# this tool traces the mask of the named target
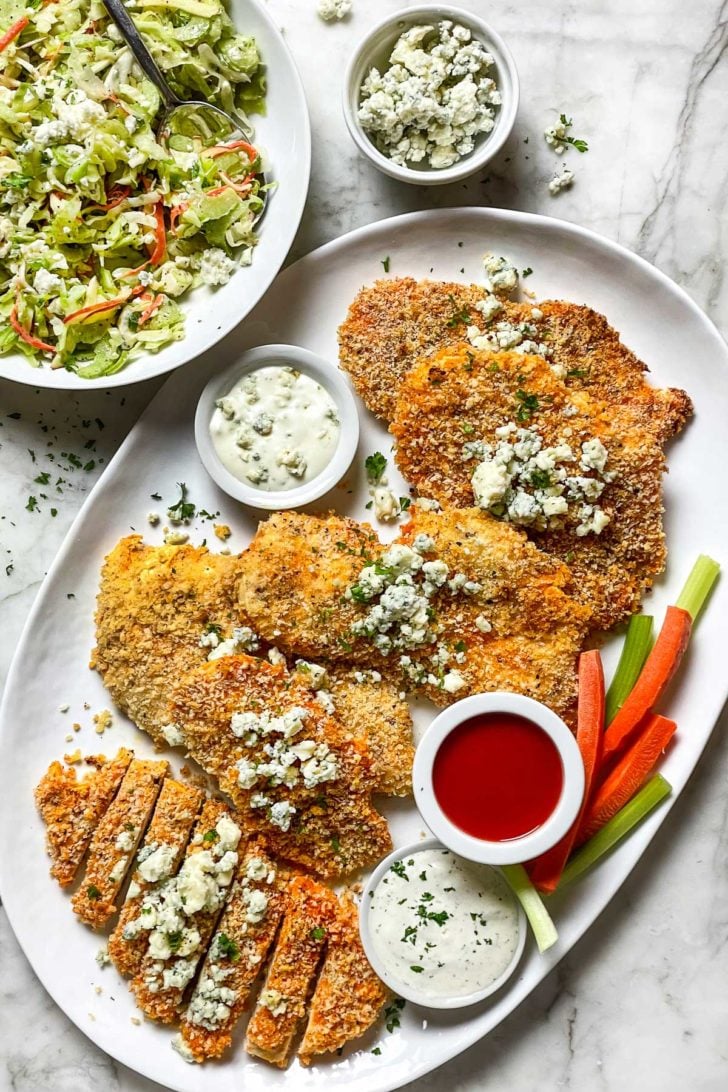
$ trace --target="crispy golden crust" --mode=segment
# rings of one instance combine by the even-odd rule
[[[485,296],[484,290],[476,286],[441,282],[417,281],[411,278],[382,279],[361,289],[351,304],[346,319],[339,329],[339,351],[341,365],[349,374],[359,395],[370,410],[385,420],[391,420],[399,384],[414,362],[463,335],[463,326],[458,330],[448,325],[455,313],[475,309],[475,304]]]
[[[221,1056],[230,1046],[234,1028],[249,1002],[252,991],[276,934],[285,906],[287,880],[286,873],[277,867],[261,846],[251,842],[242,856],[234,888],[211,943],[197,983],[180,1025],[181,1035],[194,1060],[200,1062]],[[254,892],[263,896],[267,902],[261,916],[251,911],[251,896]],[[218,1015],[214,1010],[219,1003],[226,1007]]]
[[[74,912],[86,923],[97,929],[102,927],[116,911],[116,899],[151,814],[163,780],[169,769],[167,761],[148,761],[134,759],[130,764],[116,796],[96,828],[92,839],[84,878],[72,901]]]
[[[302,621],[308,619],[306,631],[307,650],[316,658],[330,649],[332,631],[346,645],[345,654],[362,666],[385,673],[404,689],[421,689],[441,705],[482,689],[521,689],[566,715],[575,695],[574,661],[584,635],[589,612],[571,598],[569,568],[532,546],[523,532],[478,512],[451,510],[438,517],[418,510],[400,538],[409,544],[416,529],[432,534],[437,546],[429,561],[441,557],[453,572],[482,584],[482,591],[473,596],[453,595],[445,588],[432,599],[435,619],[431,641],[407,652],[416,672],[401,674],[399,653],[381,654],[368,638],[351,636],[351,624],[364,616],[370,605],[342,599],[343,590],[355,583],[367,561],[379,559],[385,547],[369,538],[364,559],[357,548],[346,554],[337,543],[350,543],[352,521],[339,517],[321,518],[293,513],[275,522],[275,534],[265,534],[262,551],[257,536],[245,556],[242,571],[255,573],[255,580],[263,587],[266,573],[279,574],[279,595],[245,601],[256,626],[283,630],[292,612]],[[463,681],[461,689],[451,692],[443,688],[435,657],[438,644],[444,645]],[[295,571],[315,562],[320,575],[315,577],[313,608],[306,598],[310,585],[305,575],[292,592]],[[474,621],[482,614],[494,617],[492,633],[482,634]],[[472,648],[471,658],[461,665],[455,659],[462,641]],[[327,588],[324,574],[336,565],[337,583]],[[279,641],[295,640],[295,633],[285,631]]]
[[[238,558],[209,553],[206,548],[187,546],[145,547],[140,536],[134,535],[121,540],[109,554],[103,566],[96,616],[96,645],[92,661],[117,705],[141,728],[149,733],[159,746],[167,746],[162,731],[169,691],[180,676],[206,659],[209,650],[200,646],[200,637],[208,623],[219,625],[225,635],[236,625],[244,624],[235,600]]]
[[[173,875],[177,870],[183,856],[198,813],[202,805],[204,795],[197,789],[167,777],[163,784],[151,820],[140,849],[170,845],[176,852],[169,875]],[[109,939],[108,953],[119,973],[130,978],[139,971],[145,954],[148,938],[145,932],[132,937],[124,937],[124,928],[138,916],[142,899],[151,889],[159,887],[169,876],[162,876],[154,883],[148,883],[137,869],[132,876],[132,882],[121,910],[117,924]]]
[[[545,447],[567,440],[577,452],[582,442],[597,437],[609,452],[607,468],[616,475],[598,501],[611,520],[601,534],[578,535],[574,524],[558,531],[527,530],[539,547],[567,562],[574,576],[576,596],[592,611],[591,628],[608,628],[638,610],[644,591],[664,568],[666,555],[662,519],[662,476],[666,465],[660,443],[643,426],[643,407],[597,401],[583,391],[569,391],[541,357],[512,353],[475,352],[464,344],[442,351],[416,365],[403,382],[391,430],[397,441],[397,465],[422,496],[436,498],[442,505],[468,506],[474,502],[471,477],[478,460],[463,458],[464,440],[496,443],[495,429],[518,420],[519,390],[537,398],[538,405],[525,424],[542,435]]]
[[[370,804],[374,784],[366,743],[350,736],[334,718],[326,714],[309,690],[292,680],[285,670],[247,656],[228,656],[207,664],[186,675],[174,693],[169,715],[181,729],[189,752],[203,768],[218,778],[221,788],[230,795],[249,834],[259,834],[272,852],[328,878],[376,861],[390,850],[391,842],[386,822]],[[277,716],[296,708],[305,710],[304,727],[295,740],[311,740],[328,747],[338,766],[336,778],[306,789],[301,778],[292,786],[255,783],[249,788],[241,787],[237,762],[244,759],[256,763],[268,760],[265,737],[237,738],[231,728],[232,715],[244,712]],[[288,831],[272,822],[272,809],[279,802],[295,807]],[[251,806],[262,791],[268,802],[263,806]]]
[[[439,706],[476,692],[508,690],[523,693],[546,704],[568,720],[576,698],[576,662],[585,634],[588,611],[575,601],[569,568],[529,543],[520,531],[498,522],[477,509],[449,509],[440,514],[412,506],[412,517],[399,538],[409,545],[417,534],[427,534],[435,544],[431,555],[444,560],[452,572],[460,572],[482,587],[476,595],[446,597],[437,608],[440,621],[438,643],[454,654],[447,667],[455,667],[464,683],[453,695],[428,679],[420,687]],[[428,656],[413,654],[412,659],[431,673],[434,668]],[[483,616],[492,628],[484,634],[475,621]]]
[[[338,906],[336,898],[331,890],[306,877],[293,878],[289,888],[287,909],[265,982],[248,1026],[245,1045],[247,1052],[282,1068],[287,1064],[295,1035],[303,1020],[328,932],[336,917]]]
[[[411,367],[420,359],[460,341],[465,336],[466,316],[483,330],[488,326],[475,305],[487,295],[484,289],[478,286],[400,278],[383,280],[362,289],[351,304],[347,318],[339,330],[340,360],[366,405],[385,420],[392,420],[400,384]],[[646,366],[620,341],[619,336],[602,315],[585,306],[563,301],[547,301],[537,304],[537,318],[533,316],[534,304],[503,301],[503,308],[492,321],[527,322],[535,327],[534,340],[547,343],[551,351],[550,362],[565,375],[567,384],[574,390],[587,390],[592,396],[611,402],[632,404],[643,409],[643,424],[662,443],[680,430],[692,413],[691,401],[683,390],[653,388],[645,381]]]
[[[251,545],[240,558],[239,600],[242,609],[252,620],[253,629],[288,653],[347,662],[366,658],[366,652],[351,646],[349,630],[359,614],[357,607],[341,598],[369,557],[377,557],[383,548],[376,535],[368,525],[334,515],[319,517],[302,517],[296,512],[276,513],[260,525]]]
[[[121,749],[112,760],[103,763],[79,782],[75,767],[66,768],[60,762],[53,762],[35,790],[35,800],[46,827],[46,846],[52,862],[50,873],[64,887],[72,883],[98,823],[116,793],[133,756],[129,750]]]
[[[187,917],[187,927],[198,931],[200,939],[198,948],[192,953],[183,957],[173,957],[163,961],[156,960],[150,951],[146,951],[140,967],[131,984],[137,1004],[148,1018],[164,1023],[172,1023],[179,1017],[186,987],[164,986],[164,973],[171,972],[184,963],[198,963],[202,958],[212,936],[221,910],[208,911],[203,909]],[[187,848],[186,857],[210,848],[204,840],[205,833],[213,831],[222,816],[231,816],[231,809],[220,800],[212,799],[204,803],[195,827],[195,833]]]
[[[385,795],[406,796],[411,793],[411,773],[414,756],[412,720],[408,704],[401,696],[401,687],[384,678],[377,682],[370,681],[368,672],[363,682],[356,679],[356,669],[339,664],[328,666],[331,693],[336,707],[336,717],[352,735],[365,741],[371,757],[374,791]]]
[[[360,1037],[373,1025],[390,993],[377,977],[367,960],[360,940],[357,907],[347,892],[341,898],[336,920],[330,927],[325,960],[310,1005],[308,1022],[298,1052],[302,1064],[309,1066],[316,1056],[336,1051],[353,1039]]]

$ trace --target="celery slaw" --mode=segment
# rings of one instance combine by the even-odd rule
[[[64,368],[90,379],[117,373],[133,358],[184,338],[184,314],[177,300],[196,285],[223,285],[240,264],[250,264],[256,239],[253,222],[263,206],[260,155],[245,141],[222,143],[176,132],[160,145],[153,129],[161,108],[159,92],[141,72],[100,0],[0,0],[0,353],[20,350],[32,364]],[[255,39],[237,34],[220,0],[133,0],[127,5],[154,58],[180,98],[203,97],[230,113],[263,112],[265,77]]]

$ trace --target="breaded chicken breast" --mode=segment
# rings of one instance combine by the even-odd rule
[[[183,546],[146,547],[137,534],[122,539],[108,555],[103,566],[96,615],[96,647],[92,655],[92,664],[100,673],[114,701],[140,728],[149,733],[159,747],[170,742],[163,730],[166,724],[166,708],[172,686],[185,672],[205,661],[210,650],[199,643],[207,627],[216,625],[225,634],[244,623],[235,595],[238,567],[237,557],[213,554],[203,547]]]
[[[363,1035],[375,1022],[390,994],[371,968],[362,946],[359,931],[357,906],[349,894],[345,892],[340,899],[336,919],[328,929],[326,957],[310,1004],[308,1020],[298,1052],[302,1064],[310,1065],[319,1055],[336,1052],[348,1042]]]
[[[213,776],[234,802],[248,834],[259,834],[270,851],[283,859],[300,864],[324,877],[335,877],[377,861],[392,848],[387,822],[371,805],[374,781],[366,742],[355,738],[282,668],[248,656],[228,656],[202,666],[185,676],[173,692],[169,713],[193,758]]]
[[[564,561],[573,572],[577,597],[590,609],[593,628],[608,628],[638,610],[644,591],[664,568],[666,555],[662,519],[662,477],[666,465],[661,445],[643,426],[643,408],[600,401],[583,391],[573,391],[557,378],[543,357],[512,353],[477,352],[464,343],[425,358],[403,380],[391,430],[397,441],[396,458],[400,469],[420,494],[450,506],[470,507],[476,501],[496,516],[522,526],[539,547]],[[528,468],[511,480],[514,466]]]
[[[264,635],[273,634],[287,652],[305,646],[306,655],[338,657],[357,664],[357,670],[375,670],[401,688],[423,692],[442,705],[472,692],[499,688],[521,690],[566,714],[575,696],[574,664],[590,613],[570,596],[571,574],[566,566],[529,543],[524,533],[477,510],[451,510],[439,515],[413,507],[412,520],[398,541],[386,548],[367,527],[338,516],[317,517],[294,513],[278,514],[264,523],[241,561],[241,594],[243,607]]]
[[[399,278],[378,281],[358,292],[339,331],[340,361],[367,407],[387,421],[392,421],[402,379],[418,360],[464,339],[469,326],[477,326],[481,332],[500,331],[507,344],[511,326],[528,324],[527,340],[545,345],[549,363],[571,389],[588,391],[592,396],[614,403],[625,402],[642,408],[642,426],[663,442],[680,430],[692,413],[691,402],[683,390],[654,388],[645,380],[646,366],[622,342],[605,317],[587,307],[565,301],[547,301],[536,304],[500,300],[500,308],[487,319],[477,306],[486,299],[486,289],[480,286]]]

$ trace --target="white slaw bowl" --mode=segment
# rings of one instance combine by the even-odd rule
[[[368,893],[374,891],[394,863],[424,850],[447,848],[435,838],[431,838],[409,843],[396,849],[380,862],[364,886],[364,891],[359,910],[360,935],[367,959],[380,979],[397,995],[415,1004],[432,1009],[459,1009],[478,1003],[498,992],[516,971],[525,947],[528,931],[525,913],[513,894],[513,901],[518,913],[518,939],[511,960],[499,977],[482,989],[465,994],[436,998],[419,992],[400,980],[381,959],[374,943],[369,921],[371,899]]]
[[[195,438],[200,460],[217,485],[235,499],[252,508],[273,511],[284,510],[301,507],[316,500],[338,484],[349,468],[356,452],[359,439],[359,418],[355,401],[347,381],[339,368],[308,350],[292,345],[275,344],[258,346],[244,353],[227,369],[213,377],[205,387],[198,401],[195,419]],[[286,490],[263,490],[238,479],[224,465],[216,452],[210,431],[210,424],[218,399],[225,396],[243,376],[262,367],[291,365],[320,384],[330,395],[337,407],[340,423],[338,444],[327,466],[311,480]]]
[[[502,148],[512,131],[517,114],[520,90],[519,79],[514,59],[507,45],[491,25],[472,12],[457,7],[429,4],[399,10],[381,21],[372,28],[351,56],[345,75],[343,93],[343,111],[348,130],[361,154],[383,172],[393,178],[416,185],[439,185],[459,181],[482,169]],[[446,18],[468,27],[476,38],[485,44],[495,61],[495,80],[503,102],[496,110],[494,129],[477,137],[474,150],[450,167],[438,169],[418,165],[400,166],[379,150],[358,120],[361,86],[371,67],[385,68],[393,46],[402,33],[417,24],[438,22]]]
[[[524,695],[507,692],[494,692],[470,696],[451,705],[436,717],[418,745],[413,766],[413,787],[416,804],[425,823],[445,846],[464,858],[484,864],[499,865],[522,863],[538,856],[554,846],[569,830],[577,818],[583,799],[585,784],[584,764],[575,737],[561,718],[545,705]],[[532,832],[521,837],[502,841],[492,841],[470,835],[451,821],[441,808],[433,789],[433,767],[438,750],[447,736],[466,721],[481,714],[506,713],[529,719],[549,736],[559,753],[563,775],[561,794],[551,815]]]
[[[36,387],[83,390],[126,386],[170,372],[211,348],[242,321],[263,296],[281,268],[298,229],[308,191],[311,157],[310,123],[303,86],[290,51],[278,27],[278,22],[261,0],[230,0],[228,10],[238,32],[255,37],[267,73],[266,116],[252,115],[253,141],[263,156],[266,179],[276,184],[258,228],[259,240],[250,266],[238,268],[228,283],[217,288],[201,286],[178,300],[185,317],[185,337],[154,354],[139,355],[117,374],[86,380],[67,370],[33,366],[21,352],[0,354],[0,377]]]

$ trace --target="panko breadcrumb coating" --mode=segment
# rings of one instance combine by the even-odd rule
[[[585,633],[588,611],[572,599],[569,568],[531,545],[523,532],[475,510],[451,509],[440,515],[412,509],[412,520],[397,541],[409,544],[418,530],[434,536],[434,551],[422,554],[422,561],[446,563],[449,577],[479,585],[475,590],[455,594],[447,583],[431,598],[431,634],[420,646],[383,653],[369,637],[352,633],[352,626],[366,618],[375,600],[361,602],[344,594],[359,581],[363,568],[384,562],[386,549],[369,529],[341,516],[316,517],[293,512],[274,516],[264,524],[241,560],[243,605],[259,631],[278,634],[277,639],[284,648],[303,633],[307,651],[314,659],[336,652],[356,663],[358,670],[377,670],[405,689],[423,692],[442,705],[479,690],[519,689],[567,714],[575,696],[574,662]],[[461,664],[462,643],[474,650]],[[490,628],[486,633],[478,627],[478,620]],[[336,574],[327,584],[326,573]]]
[[[290,678],[285,669],[248,656],[224,656],[189,673],[174,692],[169,715],[179,728],[190,754],[206,771],[214,775],[235,804],[248,834],[259,834],[271,852],[328,878],[368,865],[390,852],[391,840],[386,821],[371,805],[374,782],[366,742],[352,737],[334,717],[328,715],[308,690]],[[289,783],[254,770],[261,763],[270,763],[273,745],[284,748],[280,761],[287,763],[294,780]],[[258,717],[277,718],[289,714],[301,727],[292,726],[288,743],[279,732],[254,727]],[[310,759],[316,768],[307,773],[308,756],[302,754],[292,762],[288,747],[303,746],[321,756]],[[249,730],[232,718],[241,716],[254,721]]]
[[[56,761],[52,763],[35,790],[35,800],[46,827],[46,844],[52,863],[50,872],[63,888],[72,883],[98,824],[114,797],[133,757],[132,752],[122,748],[112,760],[101,762],[97,768],[79,780],[75,768],[68,768]]]
[[[167,761],[150,761],[134,759],[129,765],[116,796],[97,826],[92,839],[84,878],[72,901],[74,912],[86,923],[97,929],[103,927],[116,911],[116,900],[143,833],[148,823],[162,783],[169,770]]]
[[[219,903],[208,910],[207,903],[192,912],[187,901],[186,925],[182,933],[174,937],[176,943],[183,942],[179,948],[173,947],[164,959],[160,958],[150,943],[140,967],[131,984],[137,1004],[148,1018],[165,1023],[172,1023],[179,1017],[186,989],[204,955],[214,931],[224,903],[230,892],[231,875],[227,885],[218,890]],[[204,803],[185,856],[186,861],[198,854],[215,853],[217,826],[221,821],[236,821],[231,809],[220,800],[210,799]],[[196,945],[187,951],[184,946],[185,934],[197,935]],[[173,878],[166,881],[167,888],[173,886],[175,882]],[[165,938],[171,943],[172,935],[168,931]],[[232,871],[238,866],[236,856]],[[143,905],[139,916],[145,915]]]
[[[150,890],[159,886],[175,873],[182,859],[203,800],[203,794],[197,789],[167,777],[163,784],[152,817],[139,852],[143,857],[157,850],[170,851],[168,867],[153,880],[147,880],[139,867],[139,859],[115,928],[109,939],[108,946],[109,956],[120,974],[131,977],[138,972],[144,957],[148,938],[146,932],[128,937],[124,935],[126,926],[138,916],[144,895]]]
[[[577,524],[562,520],[564,528],[540,530],[529,526],[524,529],[540,548],[567,563],[574,576],[576,596],[592,611],[591,628],[607,629],[639,609],[643,593],[665,566],[666,551],[662,523],[662,477],[666,465],[661,445],[644,426],[644,407],[598,401],[584,391],[573,391],[557,378],[543,358],[516,353],[477,352],[463,342],[421,361],[403,381],[391,430],[397,441],[397,465],[422,496],[434,498],[444,505],[468,507],[476,502],[471,479],[480,459],[469,455],[468,446],[482,441],[493,446],[503,425],[533,430],[542,438],[544,449],[566,441],[580,457],[583,443],[597,438],[608,452],[607,471],[614,476],[597,501],[610,520],[601,533],[583,533]],[[575,474],[583,473],[577,458]]]
[[[390,993],[376,975],[367,960],[360,939],[357,906],[349,894],[345,893],[341,898],[336,919],[329,928],[326,956],[309,1008],[308,1022],[297,1053],[303,1065],[311,1065],[316,1056],[336,1051],[350,1041],[363,1035],[375,1023]]]
[[[235,627],[246,624],[235,601],[238,558],[211,553],[203,547],[183,546],[146,547],[138,534],[120,540],[104,561],[96,615],[96,647],[91,659],[117,705],[161,747],[169,745],[163,733],[166,708],[172,686],[187,671],[206,660],[209,649],[200,645],[200,638],[208,624],[218,625],[226,635]]]
[[[213,938],[189,1003],[181,1020],[180,1031],[185,1047],[195,1061],[201,1062],[222,1056],[232,1043],[232,1031],[248,1005],[252,991],[276,934],[285,906],[288,877],[265,852],[261,846],[252,841],[242,854],[234,887]]]
[[[289,888],[287,909],[265,982],[248,1026],[245,1044],[247,1052],[282,1068],[287,1064],[296,1034],[305,1016],[307,1003],[313,990],[318,967],[329,930],[336,919],[338,905],[336,897],[330,889],[306,877],[293,877]]]
[[[401,381],[418,360],[463,340],[471,323],[484,332],[498,322],[527,323],[534,328],[532,339],[550,348],[549,362],[572,390],[583,390],[604,401],[641,406],[644,424],[661,443],[680,431],[692,413],[690,398],[680,389],[655,389],[645,380],[646,366],[620,340],[619,335],[602,315],[588,307],[564,301],[546,301],[535,304],[501,300],[501,308],[488,322],[476,306],[487,297],[485,288],[475,285],[397,278],[380,280],[358,292],[339,331],[340,359],[366,406],[386,421],[392,421]]]

